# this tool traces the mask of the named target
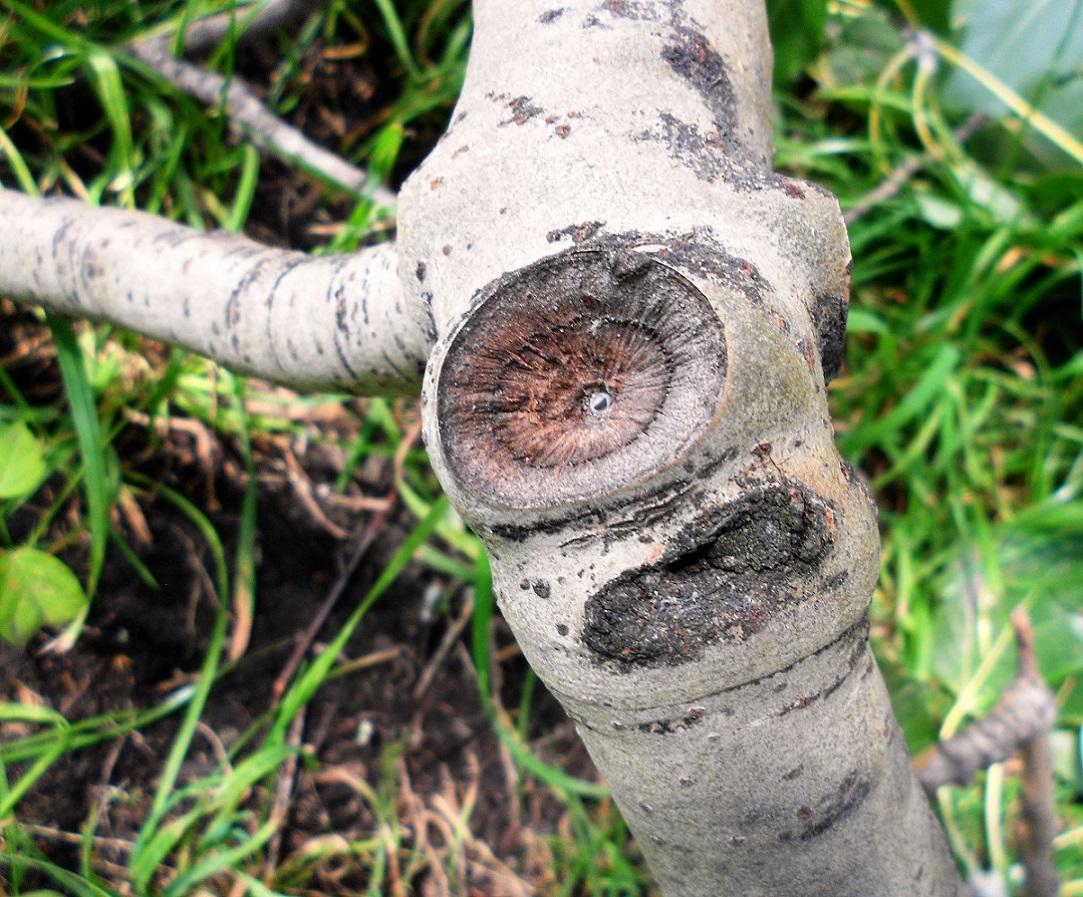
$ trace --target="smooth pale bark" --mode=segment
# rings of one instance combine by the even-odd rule
[[[435,333],[424,305],[408,303],[401,288],[394,244],[384,244],[347,255],[317,257],[264,246],[244,237],[224,232],[205,233],[138,212],[93,207],[67,199],[38,200],[9,190],[0,190],[0,294],[22,301],[38,303],[60,314],[108,321],[213,358],[231,368],[301,389],[342,390],[373,395],[416,392]]]
[[[835,451],[824,386],[840,362],[851,256],[836,199],[813,185],[771,171],[770,54],[763,4],[752,0],[477,0],[475,38],[464,89],[446,136],[404,187],[399,201],[398,284],[382,262],[364,266],[382,310],[379,325],[347,358],[356,383],[406,384],[435,339],[422,393],[426,437],[434,467],[458,510],[487,542],[500,604],[530,662],[576,720],[667,897],[702,895],[956,895],[960,887],[946,843],[915,780],[867,639],[867,610],[879,565],[875,508],[859,480]],[[172,225],[158,225],[139,254],[142,282],[169,279],[167,303],[150,288],[109,298],[85,285],[120,278],[120,253],[106,277],[98,275],[99,238],[76,243],[75,264],[56,257],[48,230],[33,237],[39,264],[64,270],[14,280],[21,296],[147,330],[160,313],[171,322],[155,332],[223,359],[237,306],[227,297],[188,312],[208,330],[179,331],[204,278],[220,292],[219,263],[238,281],[241,262],[196,262]],[[281,347],[272,353],[280,380],[296,377],[303,386],[345,375],[326,375],[342,316],[338,290],[321,288],[310,301],[295,289]],[[229,362],[261,370],[254,353],[269,327],[256,300],[239,317],[253,324]],[[300,348],[297,332],[326,318],[324,335]],[[288,282],[294,269],[285,264],[260,282]],[[255,248],[237,251],[261,272]]]
[[[879,565],[875,509],[860,482],[835,451],[823,384],[840,360],[850,256],[837,202],[817,187],[773,173],[769,118],[770,53],[762,4],[711,0],[587,3],[477,1],[475,42],[464,90],[446,137],[399,194],[403,280],[432,305],[440,338],[429,365],[423,397],[429,454],[452,500],[488,545],[500,604],[531,664],[576,721],[666,895],[954,895],[960,886],[945,840],[914,777],[879,671],[868,649],[866,615]]]

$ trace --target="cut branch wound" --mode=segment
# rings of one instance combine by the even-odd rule
[[[665,464],[696,439],[715,416],[723,399],[726,369],[725,336],[721,321],[699,291],[669,268],[629,250],[583,251],[571,250],[507,276],[486,291],[450,345],[442,374],[439,415],[456,438],[447,444],[452,468],[467,488],[508,507],[546,507],[590,498],[608,490],[613,482],[629,483]]]
[[[805,582],[829,551],[833,539],[830,506],[801,483],[786,481],[749,489],[741,497],[712,511],[708,510],[674,538],[672,556],[664,562],[623,575],[590,598],[585,605],[584,642],[602,660],[618,662],[619,668],[660,663],[677,664],[701,655],[703,647],[721,640],[742,640],[760,630],[787,602],[801,601]],[[836,588],[845,582],[845,572],[832,582]]]

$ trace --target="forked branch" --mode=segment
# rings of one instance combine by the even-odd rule
[[[1052,755],[1050,734],[1057,715],[1055,697],[1040,675],[1034,652],[1033,633],[1028,616],[1022,607],[1011,616],[1016,633],[1018,657],[1016,677],[992,710],[954,736],[932,746],[915,759],[913,766],[920,782],[930,796],[945,785],[967,785],[978,771],[1008,759],[1017,751],[1021,752],[1023,763],[1023,786],[1021,808],[1020,855],[1026,874],[1024,897],[1052,897],[1058,891],[1058,878],[1053,862],[1053,840],[1057,831],[1053,785]]]

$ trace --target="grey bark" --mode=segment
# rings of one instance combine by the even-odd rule
[[[0,190],[0,292],[12,299],[41,304],[55,312],[114,323],[202,354],[238,370],[303,389],[395,394],[416,391],[435,332],[422,306],[407,304],[400,283],[394,246],[388,243],[348,255],[318,257],[270,248],[238,235],[221,232],[207,234],[149,215],[117,209],[98,209],[67,199],[37,200],[9,190]]]
[[[447,136],[401,190],[399,246],[406,283],[433,311],[440,337],[428,367],[424,392],[426,437],[433,463],[454,504],[488,544],[500,605],[533,667],[574,718],[666,895],[946,895],[959,893],[950,851],[919,787],[866,639],[866,614],[879,564],[873,503],[834,449],[823,383],[839,362],[850,254],[837,202],[818,188],[773,173],[769,114],[770,56],[763,5],[745,2],[478,3],[471,65]]]
[[[193,56],[208,54],[231,37],[241,42],[273,32],[292,24],[322,5],[318,0],[259,0],[253,3],[228,11],[203,17],[193,21],[183,35],[184,53]]]
[[[840,362],[851,258],[837,201],[821,189],[774,173],[769,111],[771,55],[762,3],[745,0],[601,0],[558,4],[541,0],[477,0],[475,37],[464,90],[445,137],[400,193],[397,286],[382,256],[369,267],[384,315],[349,365],[355,384],[406,385],[434,340],[422,394],[425,435],[435,469],[457,509],[487,543],[499,602],[529,661],[576,721],[666,895],[955,895],[960,887],[946,843],[917,783],[867,640],[867,610],[879,565],[875,508],[859,479],[835,451],[824,386]],[[151,295],[107,300],[84,284],[95,267],[101,241],[80,248],[60,279],[19,292],[75,313],[121,318]],[[334,364],[334,322],[319,347],[275,351],[303,367],[300,385],[350,380]],[[235,322],[220,299],[201,314],[225,331],[183,340],[255,370],[270,364],[229,348]],[[296,291],[297,322],[336,315],[336,290],[320,288],[311,307]],[[384,368],[366,344],[399,353]],[[167,262],[180,279],[188,255]],[[253,304],[252,333],[267,332]]]

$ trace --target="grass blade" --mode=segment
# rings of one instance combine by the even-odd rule
[[[86,592],[92,601],[104,563],[109,536],[109,510],[114,492],[110,485],[105,460],[102,429],[93,392],[87,375],[85,361],[70,321],[48,313],[46,317],[52,332],[57,351],[57,359],[67,392],[71,414],[83,462],[85,492],[88,505],[88,517],[91,540],[89,577]]]

